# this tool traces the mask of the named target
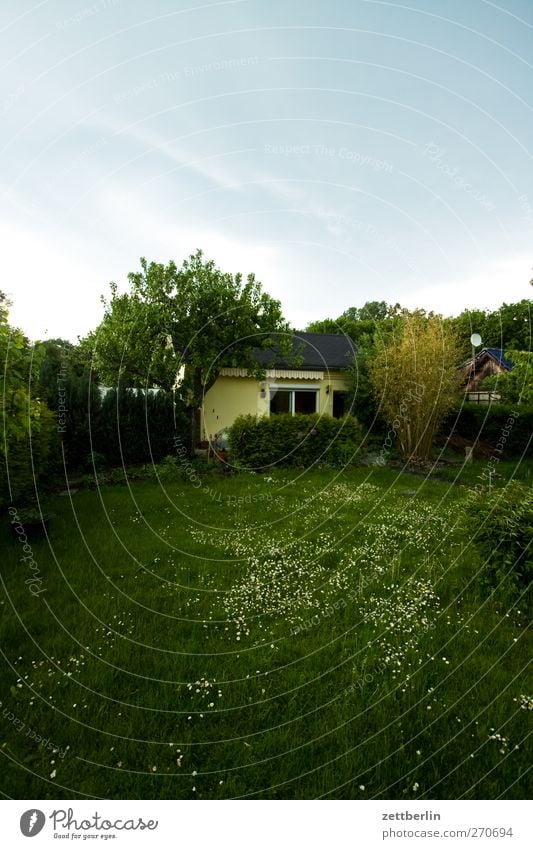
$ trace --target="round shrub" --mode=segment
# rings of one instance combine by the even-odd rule
[[[282,414],[258,418],[251,415],[238,417],[228,432],[232,464],[249,469],[264,469],[274,465],[308,467],[325,464],[337,467],[343,467],[354,462],[363,441],[363,432],[357,420],[352,416],[336,419],[326,415],[299,415]]]
[[[475,494],[469,508],[469,518],[473,540],[485,561],[482,576],[482,584],[505,594],[517,595],[529,587],[533,579],[533,489],[517,481],[511,481],[504,487],[494,490],[490,493],[484,488],[480,488]]]

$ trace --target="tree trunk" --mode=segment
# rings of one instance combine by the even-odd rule
[[[188,407],[189,425],[189,449],[192,457],[201,439],[201,415],[204,397],[208,390],[214,383],[218,374],[213,372],[209,380],[204,383],[202,379],[202,370],[198,368],[191,369],[188,376],[188,390],[186,395]]]
[[[189,425],[189,450],[191,457],[194,457],[196,448],[201,440],[201,409],[190,405],[187,410]]]

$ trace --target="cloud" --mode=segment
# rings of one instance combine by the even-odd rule
[[[475,272],[470,269],[451,278],[445,278],[437,284],[409,288],[398,299],[404,306],[411,307],[421,306],[446,315],[459,313],[464,309],[497,309],[503,302],[512,303],[531,297],[529,284],[531,265],[531,256],[526,255],[499,258],[487,257]]]
[[[1,224],[3,235],[3,287],[14,303],[9,315],[11,323],[21,327],[30,338],[61,337],[75,341],[78,334],[83,334],[98,322],[102,312],[98,296],[104,289],[104,284],[109,278],[111,268],[109,258],[97,251],[92,241],[87,240],[82,243],[72,241],[67,234],[34,226],[18,226],[4,220]]]
[[[150,260],[166,262],[173,258],[178,264],[199,247],[224,270],[246,274],[254,272],[270,292],[269,280],[280,280],[282,256],[275,246],[248,239],[244,242],[225,236],[217,227],[187,225],[187,211],[170,214],[155,205],[146,205],[123,187],[109,187],[86,207],[80,220],[72,219],[72,228],[51,222],[43,227],[35,216],[21,216],[17,221],[1,222],[4,239],[3,254],[4,287],[13,301],[11,323],[18,325],[33,339],[60,336],[74,341],[95,327],[102,318],[101,294],[106,293],[109,281],[115,280],[124,291],[127,287],[127,273],[138,268],[139,256],[145,256]]]

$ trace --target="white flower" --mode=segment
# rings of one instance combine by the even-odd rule
[[[57,774],[57,773],[56,769],[54,769],[50,774],[50,778],[54,780]]]

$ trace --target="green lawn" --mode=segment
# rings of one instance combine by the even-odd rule
[[[55,514],[49,539],[31,543],[43,591],[33,596],[25,582],[30,574],[19,542],[3,532],[1,645],[3,653],[0,722],[3,794],[16,798],[523,798],[528,796],[528,729],[532,715],[525,700],[533,691],[526,667],[531,654],[525,601],[507,602],[497,590],[491,597],[477,580],[482,561],[460,523],[468,494],[463,483],[474,484],[482,465],[440,481],[374,467],[343,473],[325,470],[299,474],[291,471],[134,484],[82,491],[49,500]]]

